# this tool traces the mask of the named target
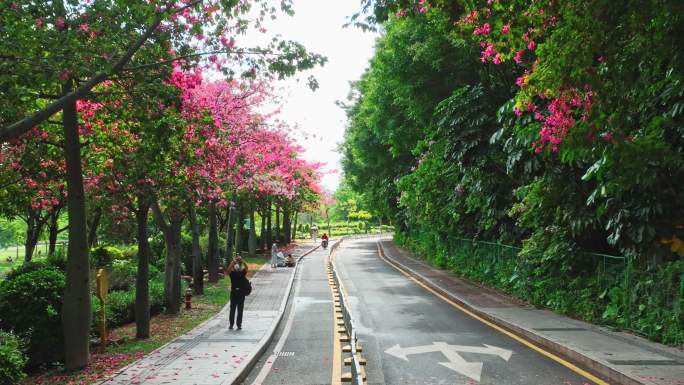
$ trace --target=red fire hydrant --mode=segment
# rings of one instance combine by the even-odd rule
[[[185,309],[191,309],[192,307],[191,303],[192,301],[192,289],[188,288],[187,287],[185,294]]]

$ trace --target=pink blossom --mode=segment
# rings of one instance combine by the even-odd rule
[[[66,24],[65,19],[62,17],[60,16],[56,18],[55,22],[55,26],[57,30],[62,30],[65,28]]]
[[[536,43],[532,40],[530,40],[527,46],[528,49],[532,51],[536,49]]]
[[[524,53],[524,51],[520,50],[522,51],[517,51],[514,57],[514,61],[517,63],[521,63],[522,61],[522,57]]]
[[[493,45],[494,44],[488,43],[487,42],[484,46],[484,50],[481,52],[481,56],[480,60],[485,63],[487,59],[495,55],[496,54],[496,50]]]
[[[71,75],[71,70],[69,69],[65,69],[58,77],[59,80],[62,81],[66,81]]]
[[[510,25],[508,24],[501,26],[501,32],[504,34],[508,34],[510,31]]]
[[[491,30],[491,27],[489,23],[485,23],[485,24],[479,27],[476,27],[473,32],[474,35],[486,35],[490,34]]]
[[[89,25],[87,23],[83,23],[79,25],[79,31],[87,34],[89,31]]]
[[[524,87],[527,81],[528,77],[527,75],[525,75],[518,77],[516,80],[516,85],[522,88],[523,87]]]
[[[501,62],[502,62],[500,53],[496,53],[495,57],[493,59],[493,63],[497,65],[501,64]]]
[[[40,17],[35,19],[35,25],[38,29],[42,29],[44,25],[44,18],[42,17]]]

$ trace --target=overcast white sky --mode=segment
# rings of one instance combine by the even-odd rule
[[[295,16],[282,15],[276,20],[269,23],[267,35],[280,34],[287,39],[300,42],[310,51],[327,56],[328,61],[324,67],[301,74],[299,83],[294,79],[281,82],[277,85],[283,101],[281,118],[293,126],[297,125],[302,132],[309,134],[306,140],[302,134],[296,135],[299,143],[306,148],[305,158],[312,161],[325,162],[328,170],[340,170],[340,156],[336,148],[343,138],[346,119],[344,112],[334,102],[338,100],[345,100],[349,92],[349,82],[358,80],[367,66],[372,55],[376,34],[362,31],[354,27],[343,28],[346,18],[359,10],[360,0],[294,0]],[[327,173],[323,179],[323,186],[333,192],[339,183],[340,174]],[[310,75],[315,75],[321,87],[314,92],[310,90],[304,80]]]

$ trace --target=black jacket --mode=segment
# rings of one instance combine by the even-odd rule
[[[247,285],[246,271],[244,270],[237,271],[233,270],[229,274],[231,281],[231,295],[238,293],[246,287]]]

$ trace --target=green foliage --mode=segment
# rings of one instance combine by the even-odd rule
[[[138,262],[134,260],[114,260],[109,271],[109,286],[111,291],[127,291],[135,287],[137,272]],[[150,281],[158,280],[162,280],[162,273],[155,266],[151,265],[149,268],[149,277]]]
[[[66,269],[66,255],[67,251],[65,247],[57,247],[52,255],[48,255],[45,259],[45,261],[48,265],[56,267],[64,272]]]
[[[63,340],[62,333],[56,331],[61,331],[61,319],[60,314],[65,283],[64,273],[56,268],[43,266],[34,268],[0,282],[0,328],[4,330],[10,330],[23,338],[27,341],[27,352],[29,359],[29,366],[33,367],[41,364],[54,362],[60,359],[63,352]]]
[[[91,250],[90,255],[91,261],[91,265],[95,268],[101,268],[108,267],[112,265],[113,261],[118,260],[125,260],[130,253],[126,254],[123,250],[117,247],[113,246],[97,246]]]
[[[13,220],[9,220],[4,218],[0,218],[0,248],[1,248],[23,244],[26,232],[26,225],[18,219]]]
[[[25,378],[24,368],[27,362],[27,359],[23,351],[24,350],[22,342],[19,338],[12,333],[0,330],[0,385],[13,385],[18,383]]]
[[[679,261],[660,266],[653,270],[640,271],[628,268],[619,272],[607,273],[598,270],[580,273],[559,262],[554,256],[560,255],[571,261],[574,256],[581,255],[585,262],[584,266],[597,266],[596,260],[602,256],[578,253],[562,233],[557,231],[548,237],[532,237],[522,249],[499,244],[451,238],[444,240],[426,227],[411,234],[395,233],[395,241],[411,249],[437,267],[447,269],[463,277],[498,289],[539,307],[545,307],[555,311],[592,322],[632,330],[654,340],[678,346],[684,342],[684,261]]]
[[[630,329],[667,343],[682,343],[680,258],[684,255],[684,184],[684,119],[683,20],[681,4],[669,0],[645,8],[634,2],[617,8],[606,0],[576,1],[446,2],[429,0],[414,8],[417,1],[367,1],[363,4],[384,22],[376,53],[362,79],[355,86],[352,103],[347,108],[349,122],[343,146],[346,196],[363,198],[363,210],[392,218],[398,239],[436,265],[525,299],[534,304],[592,321]],[[492,245],[500,242],[513,245],[506,254]],[[492,32],[474,33],[487,22]],[[472,11],[479,11],[473,21],[462,20]],[[487,42],[500,56],[486,54]],[[402,17],[389,16],[399,10]]]
[[[113,291],[109,293],[106,305],[106,315],[108,328],[118,327],[135,321],[135,287],[125,290]],[[150,311],[151,315],[159,314],[163,309],[164,298],[163,287],[163,281],[158,278],[150,281],[149,285],[150,295]],[[93,294],[91,301],[93,311],[92,322],[92,330],[95,334],[99,330],[98,326],[101,319],[100,310],[100,301]]]

